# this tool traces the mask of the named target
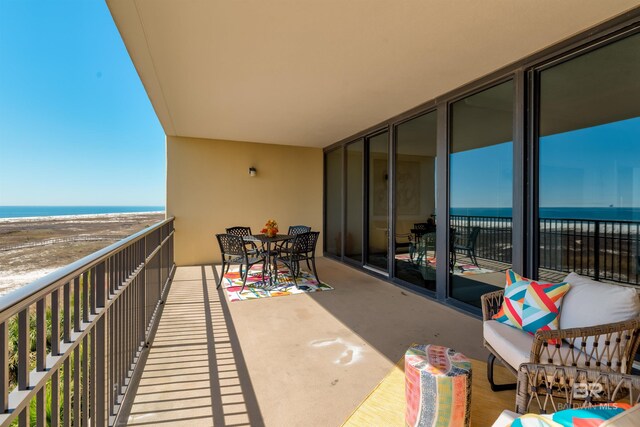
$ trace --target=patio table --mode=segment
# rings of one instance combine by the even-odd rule
[[[265,250],[269,287],[273,286],[274,282],[277,283],[277,256],[276,251],[272,251],[271,245],[275,243],[282,242],[294,239],[296,235],[278,234],[272,237],[269,237],[264,234],[255,234],[250,236],[245,236],[242,238],[246,241],[256,241],[260,242]]]

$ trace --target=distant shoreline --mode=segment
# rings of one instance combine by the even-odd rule
[[[85,215],[128,213],[138,213],[163,212],[167,209],[165,205],[64,205],[66,206],[58,205],[0,205],[0,219],[15,218],[37,218],[54,216]]]
[[[50,215],[44,216],[22,217],[0,217],[0,223],[27,221],[32,221],[63,220],[84,219],[88,219],[94,217],[102,218],[139,215],[145,215],[164,214],[166,211],[136,211],[134,212],[126,212],[104,213],[71,214],[63,215]]]
[[[24,217],[0,218],[0,297],[14,289],[21,287],[75,261],[123,239],[147,227],[164,220],[165,216],[164,211],[147,212],[94,213]]]

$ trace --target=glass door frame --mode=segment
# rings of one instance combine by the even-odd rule
[[[392,190],[392,186],[391,151],[391,131],[388,125],[373,132],[369,133],[363,137],[364,140],[363,171],[363,248],[362,267],[368,270],[387,277],[391,277],[390,270],[391,259],[392,226],[390,206]],[[387,269],[383,270],[376,266],[366,263],[369,256],[369,202],[369,186],[370,172],[369,168],[370,160],[370,140],[387,132],[387,175],[388,173],[387,201]]]
[[[349,218],[348,215],[348,175],[348,147],[358,142],[362,141],[363,145],[362,161],[361,168],[364,174],[364,169],[366,165],[365,146],[365,137],[358,137],[347,143],[342,147],[343,153],[343,178],[342,182],[343,186],[342,225],[342,254],[341,258],[343,262],[355,266],[362,267],[364,264],[364,218],[363,218],[361,240],[360,244],[362,245],[362,258],[360,262],[346,255],[347,243],[347,235]],[[362,194],[361,204],[365,202],[365,184],[363,180],[361,188]],[[363,215],[364,217],[364,204],[363,206]],[[360,178],[364,179],[364,175]]]
[[[396,180],[397,172],[396,168],[398,135],[398,127],[417,118],[430,114],[438,114],[438,106],[432,107],[408,116],[397,122],[392,125],[390,130],[389,165],[389,187],[390,191],[389,200],[390,204],[389,209],[389,216],[390,220],[389,227],[389,276],[394,282],[406,287],[416,290],[421,293],[425,293],[431,297],[435,297],[437,291],[433,291],[416,285],[400,278],[396,274],[395,255],[395,238],[397,226],[396,221],[397,216],[396,193]],[[439,140],[437,135],[436,140],[436,183],[440,180],[439,163],[438,159],[440,154]],[[438,202],[438,193],[440,190],[436,184],[434,197],[436,202],[436,218],[439,213],[437,210]],[[436,121],[439,133],[439,116]],[[437,290],[439,281],[436,276],[436,288]],[[438,266],[436,264],[436,275]]]
[[[444,251],[449,255],[450,239],[448,231],[451,225],[450,220],[450,168],[451,140],[453,121],[452,107],[454,103],[509,81],[513,81],[512,153],[513,163],[512,192],[512,270],[525,275],[529,273],[525,266],[526,229],[527,225],[525,214],[529,200],[528,166],[527,161],[528,148],[526,142],[526,135],[522,125],[527,120],[526,96],[528,80],[525,72],[522,68],[512,73],[508,73],[474,88],[446,101],[442,106],[438,123],[439,128],[438,139],[438,155],[443,152],[442,162],[438,162],[438,166],[442,165],[444,170],[438,173],[438,179],[442,179],[444,184],[438,185],[438,191],[446,194],[438,194],[438,205],[437,214],[445,219],[446,227],[440,228],[437,238],[438,251]],[[448,265],[437,268],[437,295],[439,300],[445,300],[448,304],[481,316],[481,309],[451,297],[452,285]]]

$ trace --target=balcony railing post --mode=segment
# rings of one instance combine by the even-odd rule
[[[141,260],[142,266],[140,274],[139,290],[140,294],[139,299],[139,335],[147,346],[149,343],[146,334],[147,326],[146,322],[147,316],[147,306],[146,302],[147,296],[147,290],[146,286],[147,280],[146,247],[146,238],[142,240],[139,249],[139,256]]]
[[[36,370],[41,372],[46,370],[46,357],[47,353],[46,336],[46,298],[42,297],[36,304]],[[37,394],[36,401],[36,425],[39,427],[44,427],[46,423],[46,404],[45,397],[46,387],[41,387]]]
[[[0,413],[5,413],[9,407],[8,397],[9,389],[9,358],[8,347],[9,343],[8,338],[8,333],[7,322],[2,322],[0,325]]]
[[[595,230],[594,231],[594,276],[595,280],[599,280],[600,274],[600,221],[596,220],[594,223]]]
[[[29,376],[30,349],[29,318],[29,308],[25,308],[19,312],[18,317],[18,374],[17,372],[18,386],[18,390],[26,390],[30,387]],[[19,425],[24,426],[28,425],[29,417],[29,405],[20,412],[19,419]]]
[[[108,392],[106,388],[106,354],[105,350],[106,344],[105,317],[105,312],[98,320],[95,327],[95,341],[92,346],[95,353],[93,360],[95,367],[95,385],[96,395],[94,412],[92,415],[92,426],[103,427],[106,425]],[[99,308],[104,308],[106,304],[106,296],[107,290],[105,261],[96,266],[96,306]]]

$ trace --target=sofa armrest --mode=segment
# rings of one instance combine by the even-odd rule
[[[569,408],[588,406],[595,404],[622,402],[637,405],[640,401],[640,376],[601,371],[597,369],[592,369],[532,363],[524,363],[519,368],[515,410],[520,414],[529,412],[550,413]]]
[[[632,363],[640,341],[640,317],[631,320],[587,327],[555,330],[540,330],[536,332],[531,350],[530,361],[534,363],[551,363],[556,365],[573,366],[593,366],[602,370],[626,373],[630,372]],[[580,351],[561,352],[560,348],[567,345]],[[588,338],[593,342],[592,348],[586,352]],[[549,344],[549,340],[556,340],[556,345]]]
[[[491,320],[492,316],[498,313],[501,307],[503,301],[504,295],[504,290],[500,290],[482,295],[481,298],[483,318],[484,321]]]

